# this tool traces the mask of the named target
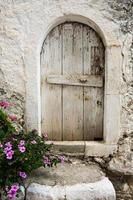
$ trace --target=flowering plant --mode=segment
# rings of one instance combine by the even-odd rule
[[[46,144],[47,136],[46,134],[42,137],[39,136],[36,130],[27,133],[24,131],[18,132],[15,127],[13,123],[17,120],[16,116],[11,115],[13,116],[7,114],[6,112],[6,108],[10,106],[8,102],[0,102],[0,191],[1,191],[0,195],[1,195],[0,199],[2,199],[2,197],[6,197],[10,199],[14,198],[19,194],[21,186],[22,184],[24,187],[24,180],[29,176],[32,171],[42,166],[47,167],[51,167],[62,161],[63,161],[63,157],[60,157],[54,156],[50,154],[50,150],[52,146],[52,144]]]

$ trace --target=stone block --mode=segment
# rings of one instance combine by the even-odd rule
[[[105,95],[104,108],[105,108],[104,111],[104,141],[108,144],[117,144],[119,138],[120,126],[120,96],[118,95]]]
[[[70,155],[68,154],[76,156],[77,155],[84,155],[85,145],[84,141],[60,141],[58,142],[54,141],[53,151],[58,153],[65,154]]]
[[[28,190],[27,200],[99,200],[97,199],[104,200],[116,200],[115,193],[112,183],[111,183],[108,178],[103,178],[103,179],[97,182],[91,183],[85,183],[73,185],[63,186],[48,186],[36,184],[32,184]]]
[[[117,145],[111,145],[105,144],[101,142],[102,143],[98,142],[85,142],[85,157],[92,156],[104,157],[105,155],[105,157],[110,155],[114,153],[114,151],[115,153],[117,149]]]
[[[76,160],[71,163],[65,163],[64,165],[60,165],[56,168],[51,169],[47,169],[41,168],[35,172],[29,180],[31,184],[29,188],[28,187],[27,200],[99,200],[97,199],[104,200],[115,200],[116,198],[115,192],[114,188],[112,184],[109,180],[104,174],[98,166],[94,165],[87,165]]]

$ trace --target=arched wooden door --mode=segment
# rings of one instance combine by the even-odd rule
[[[93,140],[98,140],[103,138],[103,118],[104,74],[104,47],[102,42],[97,33],[88,26],[80,23],[72,22],[67,22],[56,27],[50,32],[44,42],[41,54],[41,99],[42,131],[48,132],[49,139],[53,140],[62,141]]]

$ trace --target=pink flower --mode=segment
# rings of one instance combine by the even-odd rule
[[[19,172],[19,176],[23,178],[26,178],[27,176],[28,175],[24,172]]]
[[[36,140],[32,140],[31,143],[32,144],[36,144],[37,143]]]
[[[19,151],[22,153],[24,153],[26,150],[27,149],[23,146],[19,146],[18,144]]]
[[[0,107],[4,108],[5,109],[9,107],[10,105],[10,103],[6,101],[1,101],[0,103]]]
[[[43,163],[44,161],[44,164],[48,165],[52,164],[51,163],[50,159],[46,156],[42,157],[44,158]]]
[[[6,153],[12,150],[12,147],[8,147],[8,145],[5,149],[4,147],[4,152]]]
[[[61,163],[63,164],[65,161],[65,157],[64,156],[60,156],[58,157]]]
[[[5,146],[9,147],[13,147],[12,146],[11,142],[7,142],[6,144],[5,142]]]
[[[4,150],[4,154],[5,152],[6,156],[9,151],[11,154],[12,150],[12,146],[11,142],[9,142],[5,143],[6,148],[5,146]]]
[[[45,140],[48,140],[48,137],[47,133],[43,133],[42,136]]]
[[[20,140],[18,147],[20,152],[23,153],[26,151],[26,147],[24,146],[25,144],[25,140]]]
[[[19,187],[17,184],[15,184],[11,186],[11,190],[12,189],[16,191],[18,191]]]
[[[14,122],[15,121],[17,120],[17,117],[14,115],[9,115],[10,120]]]
[[[19,186],[15,184],[11,186],[11,188],[7,193],[9,198],[12,199],[16,197],[17,193],[18,189],[19,191]]]
[[[19,146],[21,146],[25,145],[25,141],[24,140],[20,140]]]
[[[8,197],[11,199],[15,198],[17,194],[17,191],[16,191],[12,189],[8,191]]]
[[[6,158],[10,160],[13,158],[14,152],[15,151],[10,150],[12,151],[7,152],[6,154]]]
[[[7,142],[5,145],[6,147],[4,149],[4,153],[6,154],[6,158],[10,160],[13,158],[14,152],[12,149],[12,145],[11,142]]]

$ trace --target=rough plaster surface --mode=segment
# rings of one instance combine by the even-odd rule
[[[30,122],[34,122],[33,127],[37,127],[38,125],[39,106],[36,108],[36,101],[39,101],[39,88],[33,86],[38,85],[39,79],[39,69],[41,47],[45,37],[44,32],[56,24],[55,17],[62,17],[73,14],[87,16],[92,12],[93,18],[97,20],[98,25],[103,24],[105,27],[105,31],[110,39],[116,45],[113,35],[114,33],[116,35],[121,45],[121,52],[122,58],[121,71],[119,75],[121,83],[120,85],[121,105],[121,133],[117,151],[112,157],[104,158],[105,159],[98,158],[95,162],[99,163],[103,167],[117,175],[119,174],[117,181],[114,178],[114,184],[118,193],[118,199],[133,199],[133,182],[132,184],[133,169],[133,99],[133,38],[132,34],[133,28],[132,24],[133,20],[132,11],[133,13],[133,4],[132,0],[110,0],[106,1],[100,0],[78,0],[80,1],[72,0],[71,1],[65,0],[0,0],[0,95],[0,99],[12,99],[15,108],[13,111],[20,119],[24,117],[24,112],[27,107],[30,112],[28,114],[28,119]],[[47,27],[48,22],[51,23],[51,27]],[[30,81],[31,75],[35,82]],[[33,114],[32,110],[37,110]],[[27,119],[27,115],[25,115],[25,121]]]

